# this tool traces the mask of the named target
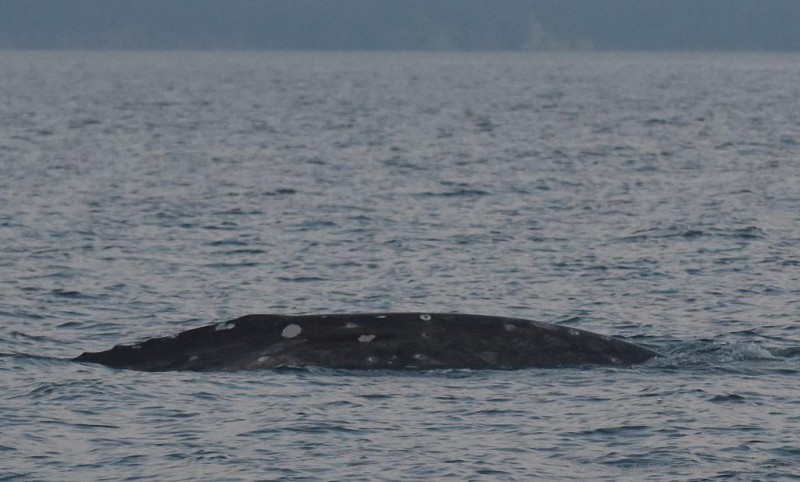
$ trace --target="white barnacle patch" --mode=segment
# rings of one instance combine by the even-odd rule
[[[293,338],[297,336],[302,332],[302,328],[296,324],[288,324],[282,331],[281,335],[285,338]]]
[[[129,346],[131,347],[129,348],[136,350],[142,349],[140,348],[142,347],[138,344],[134,344]]]
[[[376,335],[372,334],[368,334],[370,335],[361,335],[358,339],[359,342],[367,343],[370,342],[376,338]]]
[[[553,331],[558,331],[560,326],[549,323],[533,320],[528,321],[531,325],[536,327],[542,329]]]
[[[220,331],[229,330],[235,328],[235,324],[230,322],[220,322],[222,323],[218,323],[215,327],[215,331]]]
[[[427,357],[425,355],[418,353],[411,356],[416,360],[425,360]]]
[[[494,352],[484,351],[486,352],[481,352],[479,355],[482,360],[488,363],[495,363],[497,360],[497,354],[498,353]]]
[[[613,364],[617,364],[617,365],[621,364],[621,360],[615,357],[611,356],[610,358],[609,356],[609,361]]]
[[[377,358],[371,356],[366,358],[366,362],[370,364],[374,364],[377,362]]]
[[[510,323],[506,323],[503,328],[507,331],[514,331],[517,329],[516,325]]]
[[[570,328],[569,330],[568,328],[568,333],[573,336],[577,336],[581,334],[580,333],[578,330]]]
[[[430,337],[430,335],[426,332],[421,332],[421,337],[424,339],[429,339]]]
[[[420,317],[421,320],[425,321],[429,321],[431,320],[431,316],[428,314],[421,314]]]
[[[270,360],[270,357],[266,356],[260,356],[256,361],[258,362],[256,363],[262,364]]]
[[[195,355],[191,356],[189,358],[190,363],[191,362],[193,362],[199,359],[199,356]]]
[[[377,315],[376,318],[381,319],[383,319],[387,317],[387,315]]]
[[[351,322],[349,322],[344,325],[344,328],[349,329],[354,329],[359,327],[359,325],[355,323]]]

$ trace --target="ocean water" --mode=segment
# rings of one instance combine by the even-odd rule
[[[800,474],[800,94],[800,56],[759,54],[513,54],[154,52],[0,52],[0,480],[572,480],[790,480]],[[662,351],[667,357],[631,368],[591,367],[505,371],[341,371],[324,369],[205,373],[142,373],[69,362],[77,354],[255,313],[303,314],[375,311],[452,311],[518,317],[560,323],[630,339]]]

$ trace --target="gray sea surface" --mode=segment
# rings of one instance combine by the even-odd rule
[[[800,472],[800,55],[758,54],[516,54],[5,51],[0,60],[0,480],[574,480],[793,480]],[[342,371],[330,369],[145,373],[69,362],[78,354],[256,313],[303,314],[379,311],[447,311],[518,317],[559,323],[625,338],[656,349],[668,356],[631,368],[590,367],[522,370]]]

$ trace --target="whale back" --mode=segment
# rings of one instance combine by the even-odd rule
[[[643,362],[659,355],[655,351],[626,341],[570,327],[523,319],[465,314],[433,313],[369,313],[286,316],[265,314],[255,314],[129,345],[118,345],[107,351],[82,353],[75,361],[98,363],[111,367],[149,371],[188,370],[200,371],[262,369],[284,367],[320,367],[354,369],[429,369],[442,368],[507,369],[533,367],[557,367],[581,365],[605,365],[626,366]]]

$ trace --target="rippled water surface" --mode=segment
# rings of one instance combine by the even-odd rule
[[[0,401],[0,470],[3,480],[124,480],[387,479],[391,480],[572,478],[606,480],[789,479],[798,474],[800,419],[800,82],[800,57],[762,55],[622,55],[157,53],[1,52],[0,57]],[[631,339],[666,353],[668,357],[636,367],[424,372],[293,370],[212,373],[143,373],[68,362],[77,354],[253,313],[367,312],[453,310],[556,322]]]

